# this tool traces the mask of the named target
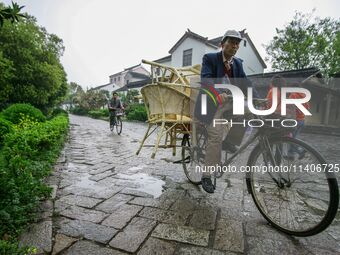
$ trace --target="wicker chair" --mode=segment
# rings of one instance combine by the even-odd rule
[[[141,151],[142,147],[155,147],[151,157],[154,158],[158,148],[172,148],[175,156],[177,145],[177,136],[190,133],[190,128],[191,118],[190,109],[193,109],[193,105],[198,93],[198,89],[193,89],[193,84],[200,80],[200,65],[178,68],[164,65],[154,62],[142,60],[143,63],[151,65],[151,74],[152,84],[144,86],[141,91],[148,117],[148,128],[146,132],[139,148],[137,154]],[[153,145],[144,145],[145,142],[156,129],[158,131],[156,141]],[[164,145],[159,145],[163,136],[165,136],[165,141]]]
[[[143,147],[154,147],[151,157],[154,158],[158,148],[173,148],[173,155],[176,155],[176,147],[178,147],[176,143],[178,134],[189,133],[191,120],[190,115],[190,96],[176,88],[162,84],[157,83],[148,85],[142,88],[141,92],[143,97],[144,103],[146,107],[148,120],[148,127],[143,139],[137,152],[137,156],[142,148]],[[158,130],[156,141],[154,145],[144,145],[145,142],[150,135],[157,130]],[[165,135],[165,141],[164,145],[160,145],[160,141]]]

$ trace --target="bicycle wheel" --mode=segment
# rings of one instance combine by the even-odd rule
[[[116,120],[116,130],[118,135],[120,135],[122,131],[122,122],[120,117],[117,117]]]
[[[113,122],[112,118],[110,115],[109,123],[110,131],[112,132],[114,130],[114,126],[112,122]]]
[[[182,145],[182,164],[184,172],[189,181],[197,185],[201,184],[202,173],[203,165],[204,167],[205,150],[207,142],[207,134],[205,129],[198,129],[196,133],[197,145],[193,146],[190,141],[190,137],[187,133],[183,137],[181,147]]]
[[[247,173],[247,186],[252,196],[257,207],[266,220],[274,227],[288,234],[298,236],[310,236],[319,233],[328,227],[335,217],[338,209],[339,199],[339,195],[338,184],[335,175],[326,163],[325,159],[314,149],[306,143],[296,139],[287,137],[269,139],[269,145],[258,144],[254,149],[250,155],[247,165],[251,168],[251,172]],[[277,166],[274,170],[270,172],[270,166]],[[267,171],[262,171],[265,170],[264,166],[267,166]]]

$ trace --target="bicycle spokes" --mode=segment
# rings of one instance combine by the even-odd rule
[[[274,142],[268,140],[268,144],[260,147],[250,160],[250,165],[255,166],[248,181],[251,188],[252,195],[257,206],[266,219],[271,222],[274,226],[288,233],[303,236],[315,234],[321,231],[330,224],[336,213],[339,199],[337,184],[335,177],[326,171],[310,171],[312,166],[322,165],[324,162],[321,155],[312,148],[300,141],[288,138],[282,138]],[[304,150],[303,157],[300,157],[300,149]],[[295,154],[292,153],[294,148]]]

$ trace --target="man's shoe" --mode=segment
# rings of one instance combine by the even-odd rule
[[[205,177],[203,176],[201,180],[202,182],[202,186],[204,190],[208,193],[214,193],[214,190],[215,188],[212,182],[211,177]]]
[[[235,145],[225,140],[222,143],[222,150],[227,151],[231,153],[235,153],[238,149]]]

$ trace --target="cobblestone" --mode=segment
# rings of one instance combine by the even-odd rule
[[[39,254],[52,251],[52,221],[50,220],[46,220],[41,222],[37,223],[31,225],[27,231],[23,233],[20,239],[20,245],[25,246],[32,246],[37,248],[37,253]]]
[[[151,236],[156,237],[163,239],[170,240],[197,245],[202,246],[208,246],[209,236],[209,232],[204,230],[201,230],[190,227],[183,226],[179,226],[167,224],[159,224],[153,232]]]
[[[175,243],[164,241],[156,238],[150,237],[152,238],[149,238],[142,248],[137,254],[140,255],[173,255],[176,247]]]
[[[65,196],[59,199],[59,202],[61,202],[72,205],[76,205],[82,207],[88,208],[92,208],[96,205],[102,201],[102,200],[99,199],[82,196],[72,195],[67,195],[69,196]]]
[[[116,210],[102,222],[102,225],[113,227],[117,229],[122,229],[142,208],[141,206],[131,205],[122,205]]]
[[[130,252],[136,252],[139,247],[143,242],[148,235],[156,224],[156,222],[151,220],[138,217],[137,217],[132,220],[132,221],[123,231],[123,232],[118,233],[114,239],[109,243],[110,246],[123,250]]]
[[[78,239],[74,238],[61,234],[57,234],[55,237],[55,242],[53,250],[52,255],[55,255],[66,249],[72,245],[73,243],[77,241],[77,240]]]
[[[101,222],[101,221],[108,215],[104,213],[99,211],[91,210],[76,206],[71,206],[60,212],[60,215],[75,219],[83,220],[92,222],[97,223]]]
[[[220,219],[217,224],[216,236],[215,237],[214,248],[220,250],[229,251],[240,252],[244,252],[244,247],[243,230],[242,223],[237,221],[230,220]]]
[[[107,213],[111,213],[113,212],[120,207],[120,206],[125,204],[132,199],[133,199],[133,196],[122,194],[118,194],[114,196],[113,196],[97,206],[96,209],[99,210],[103,211]]]
[[[84,237],[87,239],[95,241],[102,243],[107,243],[118,231],[116,229],[86,221],[76,220],[62,219],[59,223],[59,228],[58,232],[69,236],[76,237]]]
[[[94,243],[87,241],[80,241],[76,243],[70,248],[70,249],[66,251],[65,255],[90,255],[88,254],[95,255],[121,255],[126,254],[119,251],[114,250],[104,247],[102,247]]]

